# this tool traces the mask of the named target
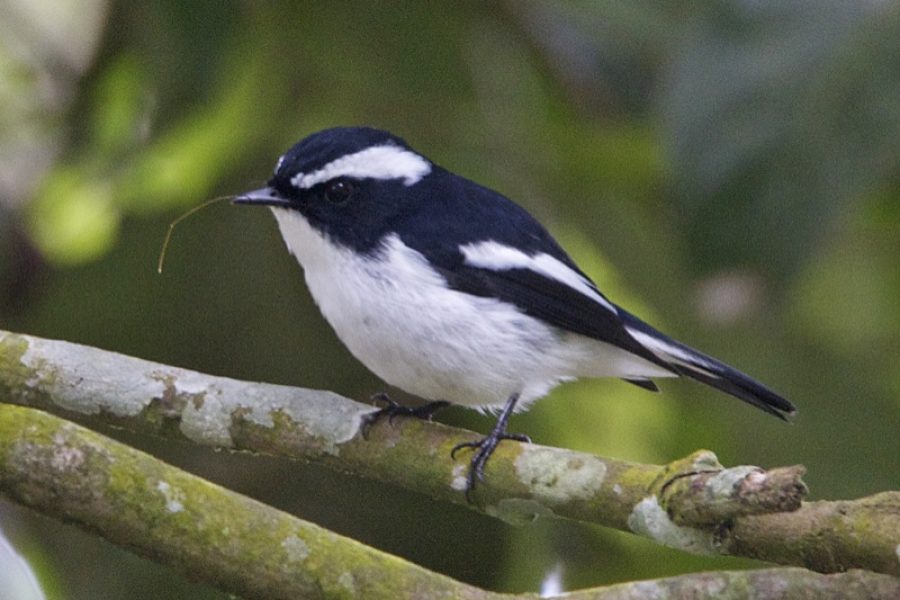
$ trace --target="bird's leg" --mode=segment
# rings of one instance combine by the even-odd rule
[[[519,393],[510,396],[506,402],[491,432],[485,437],[479,440],[457,444],[451,451],[451,458],[455,459],[456,452],[464,448],[473,448],[475,452],[470,464],[465,494],[468,501],[471,502],[471,494],[478,481],[482,481],[484,477],[484,466],[498,445],[503,440],[512,440],[530,443],[530,439],[527,435],[507,433],[507,423],[519,398]]]
[[[385,403],[384,407],[374,412],[363,416],[362,427],[363,437],[367,437],[369,428],[382,418],[387,417],[390,424],[392,424],[396,416],[411,416],[430,421],[434,413],[450,404],[445,401],[433,401],[417,407],[407,407],[399,404],[393,400],[385,393],[377,393],[370,398],[374,402]]]

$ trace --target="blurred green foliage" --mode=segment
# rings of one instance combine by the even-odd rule
[[[512,423],[537,441],[641,461],[665,461],[706,446],[728,464],[807,464],[814,498],[843,498],[897,487],[900,480],[900,268],[900,7],[890,2],[716,0],[709,2],[392,2],[176,2],[134,3],[0,0],[0,327],[80,342],[218,374],[328,389],[363,399],[383,385],[350,357],[321,319],[267,215],[216,204],[176,228],[164,275],[155,275],[156,255],[169,220],[210,197],[259,187],[282,152],[299,138],[328,125],[367,124],[388,128],[443,165],[515,198],[545,222],[608,295],[676,336],[758,376],[799,404],[800,416],[788,427],[713,391],[685,382],[663,382],[664,394],[655,396],[613,380],[567,384]],[[304,466],[262,458],[210,453],[109,431],[178,465],[348,535],[460,579],[497,590],[538,590],[541,578],[560,564],[568,588],[689,571],[751,565],[751,561],[690,557],[616,532],[546,520],[518,530],[462,508],[434,504],[424,497]],[[216,598],[222,595],[73,529],[0,502],[0,522],[12,541],[44,571],[53,598]],[[453,408],[445,419],[484,431],[488,419]]]

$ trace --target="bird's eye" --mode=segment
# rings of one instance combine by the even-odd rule
[[[336,180],[338,181],[329,182],[324,189],[324,196],[329,202],[337,204],[345,202],[351,195],[354,190],[353,184],[344,180]]]

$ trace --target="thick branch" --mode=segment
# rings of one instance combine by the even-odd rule
[[[534,594],[514,596],[491,593],[458,582],[333,533],[167,465],[145,454],[67,421],[28,408],[0,405],[0,492],[18,502],[64,521],[75,523],[129,549],[226,590],[250,598],[322,599],[356,597],[375,599],[428,598],[535,600]],[[801,598],[895,598],[900,596],[900,578],[859,571],[827,576],[800,569],[767,569],[756,571],[702,573],[575,592],[566,596],[573,600],[621,600],[651,596],[663,600],[719,598],[752,590],[758,600]]]
[[[540,515],[556,515],[631,531],[687,551],[743,555],[830,572],[859,567],[900,575],[900,493],[888,493],[849,503],[823,502],[799,504],[805,491],[799,466],[765,472],[755,467],[721,468],[712,453],[702,451],[666,466],[644,465],[531,444],[502,443],[488,466],[487,483],[476,492],[477,508],[510,522],[529,521]],[[248,450],[313,461],[345,471],[399,485],[446,501],[466,503],[463,493],[467,463],[450,460],[449,449],[473,433],[415,420],[398,420],[396,427],[380,422],[365,441],[358,433],[362,417],[373,409],[330,393],[214,377],[83,346],[0,332],[0,400],[40,408],[66,416],[93,415],[102,422],[211,446]]]
[[[72,521],[140,554],[229,591],[251,598],[283,599],[352,597],[379,598],[490,598],[494,596],[343,537],[167,465],[146,454],[64,420],[25,408],[0,404],[0,490],[15,501],[65,521]]]
[[[597,589],[574,592],[565,596],[565,600],[642,600],[650,597],[656,600],[719,600],[725,598],[751,598],[755,600],[787,600],[791,599],[844,600],[851,598],[880,599],[896,599],[900,590],[900,579],[858,570],[840,574],[824,575],[797,568],[774,568],[748,571],[722,571],[693,574],[649,581],[631,582]]]

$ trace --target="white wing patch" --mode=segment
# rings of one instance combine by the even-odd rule
[[[498,271],[520,268],[525,268],[562,283],[597,302],[615,314],[618,314],[617,309],[597,292],[588,280],[556,258],[546,253],[529,255],[519,250],[494,241],[484,241],[459,247],[466,263],[473,266]]]
[[[342,176],[358,179],[372,178],[381,180],[396,179],[403,179],[406,186],[410,186],[418,182],[431,171],[431,165],[427,160],[415,153],[395,145],[380,145],[338,158],[316,171],[308,174],[299,173],[291,179],[291,184],[300,189],[308,189],[320,183]]]
[[[700,371],[712,377],[721,378],[718,374],[710,370],[711,366],[707,361],[678,347],[633,328],[626,327],[627,332],[646,348],[664,360],[676,363],[686,367]]]

